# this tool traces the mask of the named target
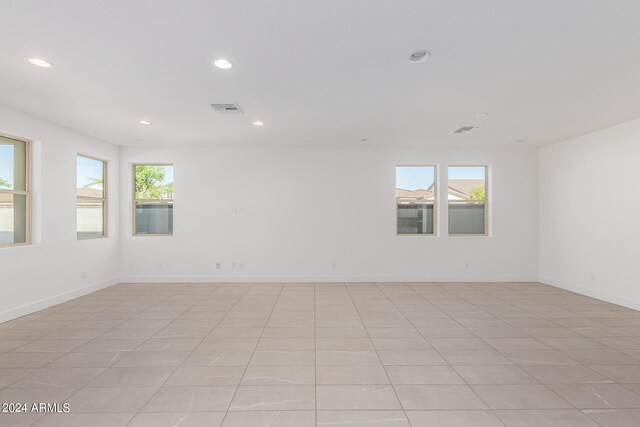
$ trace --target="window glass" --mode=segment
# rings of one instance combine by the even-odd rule
[[[28,166],[28,142],[0,136],[0,246],[29,243],[30,218],[29,211]]]
[[[435,166],[397,166],[396,171],[396,196],[397,218],[397,235],[431,235],[435,233],[436,199]]]
[[[135,199],[134,224],[134,235],[173,235],[173,165],[134,165],[134,195]]]
[[[449,235],[487,235],[487,166],[449,166],[448,171],[448,191]]]
[[[77,213],[77,239],[85,239],[106,237],[107,211],[106,206],[107,202],[106,195],[106,161],[95,159],[78,154],[77,159],[77,187],[76,191],[77,199],[76,209]]]

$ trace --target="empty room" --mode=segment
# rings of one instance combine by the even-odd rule
[[[640,425],[640,11],[638,0],[0,0],[0,426],[195,427],[627,427]]]

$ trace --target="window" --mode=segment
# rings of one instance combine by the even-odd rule
[[[449,229],[449,235],[487,235],[487,166],[449,166],[448,171],[448,195]]]
[[[30,184],[29,179],[30,147],[28,142],[0,136],[0,246],[10,246],[30,243]]]
[[[134,235],[173,235],[173,166],[164,164],[133,165],[134,179]]]
[[[77,202],[76,206],[77,214],[77,239],[87,239],[98,238],[107,236],[107,166],[105,161],[81,155],[77,155]]]
[[[397,217],[397,235],[435,235],[436,203],[436,166],[396,166],[396,195]]]

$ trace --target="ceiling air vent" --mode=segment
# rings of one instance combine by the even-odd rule
[[[242,113],[241,109],[240,108],[237,104],[227,103],[223,103],[225,104],[211,104],[211,107],[218,113],[230,114],[237,113]]]
[[[465,134],[472,133],[476,131],[481,127],[478,126],[463,126],[458,128],[451,133],[456,134]]]

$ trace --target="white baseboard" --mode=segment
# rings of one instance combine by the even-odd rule
[[[542,283],[563,289],[583,295],[618,305],[636,310],[640,310],[640,301],[631,299],[611,293],[591,289],[563,281],[542,276],[538,279]]]
[[[55,305],[63,303],[68,301],[108,287],[120,283],[119,277],[110,279],[94,283],[84,287],[43,299],[12,309],[0,313],[0,323],[15,319]]]
[[[452,276],[380,275],[375,276],[367,275],[339,275],[297,276],[255,275],[219,276],[174,275],[140,276],[133,275],[121,277],[121,282],[126,283],[202,283],[239,282],[250,283],[273,282],[538,282],[537,276],[506,276],[492,275],[482,276],[478,275],[460,276]]]

